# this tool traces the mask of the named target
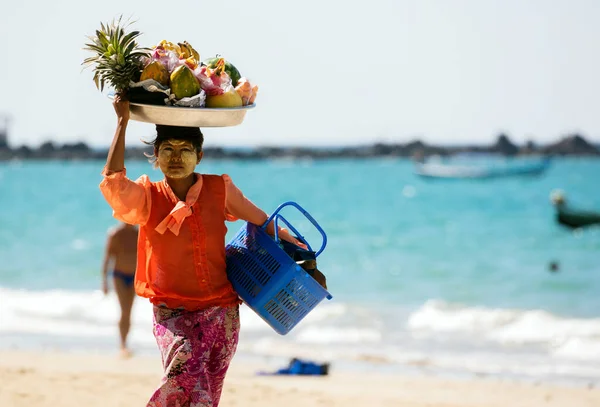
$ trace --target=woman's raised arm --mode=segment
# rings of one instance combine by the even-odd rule
[[[101,192],[113,210],[113,216],[117,219],[130,224],[145,224],[148,219],[151,205],[150,198],[150,180],[145,174],[135,182],[127,178],[124,161],[125,153],[125,135],[129,117],[129,102],[117,95],[113,103],[117,117],[117,126],[112,144],[109,150],[106,165],[102,174],[104,178],[100,184]]]

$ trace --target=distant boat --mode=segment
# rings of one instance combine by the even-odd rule
[[[504,161],[495,159],[486,161],[476,160],[466,163],[458,162],[448,162],[434,161],[415,164],[415,174],[424,178],[447,179],[486,179],[503,177],[522,176],[536,176],[544,173],[550,164],[550,159],[545,159],[532,161],[527,159],[512,159]]]
[[[562,225],[573,229],[598,224],[600,224],[600,212],[573,209],[567,207],[563,191],[554,191],[551,196],[551,200],[556,209],[556,221]]]
[[[600,212],[583,211],[579,211],[570,209],[558,208],[556,218],[558,223],[571,228],[578,228],[592,225],[596,224],[600,224]]]

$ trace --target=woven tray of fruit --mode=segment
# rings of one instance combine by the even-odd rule
[[[92,52],[94,55],[84,60],[82,65],[93,68],[95,86],[102,92],[106,86],[112,88],[109,98],[116,93],[126,95],[130,103],[131,119],[150,123],[181,126],[214,127],[234,126],[242,123],[248,110],[254,108],[258,87],[245,78],[232,63],[220,55],[202,60],[198,52],[187,41],[176,43],[165,40],[150,48],[139,47],[137,39],[142,33],[138,31],[127,32],[130,23],[123,24],[120,17],[109,24],[101,24],[101,28],[89,37],[84,49]]]

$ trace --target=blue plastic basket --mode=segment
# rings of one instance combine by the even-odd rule
[[[280,205],[261,227],[248,222],[226,246],[227,275],[230,281],[241,299],[277,332],[282,335],[286,334],[325,298],[332,299],[330,293],[326,290],[293,260],[279,245],[279,236],[276,232],[274,238],[266,234],[266,226],[274,219],[275,232],[280,221],[284,222],[291,231],[312,250],[309,244],[288,221],[279,214],[283,207],[294,206],[307,217],[322,235],[323,241],[320,249],[316,252],[316,256],[320,255],[326,246],[327,240],[326,234],[310,214],[294,202],[287,202]]]

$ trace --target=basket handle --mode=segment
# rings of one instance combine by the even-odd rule
[[[274,224],[275,242],[279,244],[278,227],[278,221],[280,220],[284,222],[298,238],[300,240],[308,246],[309,250],[313,251],[306,239],[279,213],[285,206],[293,206],[301,212],[315,227],[319,232],[323,239],[321,247],[316,253],[315,257],[319,256],[325,248],[327,243],[327,237],[324,231],[312,216],[298,204],[292,201],[288,201],[278,206],[276,209],[261,227],[265,229],[270,222],[274,219]]]

